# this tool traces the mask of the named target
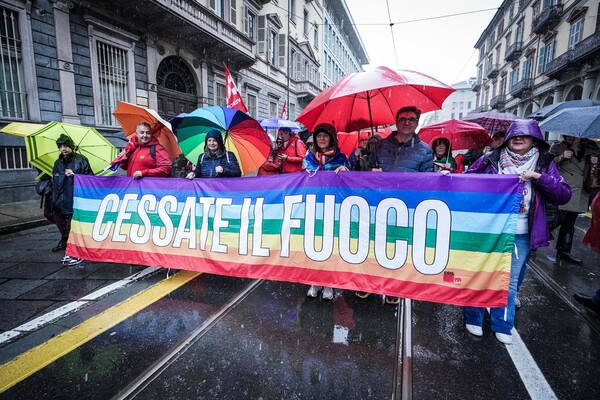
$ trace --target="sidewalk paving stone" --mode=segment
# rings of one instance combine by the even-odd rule
[[[8,300],[0,300],[0,331],[5,331],[10,330],[36,317],[45,313],[51,307],[55,306],[56,302],[48,300],[20,301]]]
[[[69,301],[76,301],[106,284],[106,280],[94,280],[87,279],[83,280],[58,280],[50,281],[39,287],[20,296],[17,300],[38,300]]]
[[[12,279],[0,284],[0,299],[10,300],[11,299],[13,300],[26,293],[46,283],[46,280],[38,279]]]
[[[21,279],[39,279],[44,278],[54,273],[64,267],[62,264],[53,262],[24,262],[1,271],[0,272],[0,278]]]

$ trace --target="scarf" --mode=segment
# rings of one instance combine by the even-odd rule
[[[324,166],[327,162],[329,158],[335,155],[335,149],[331,149],[329,150],[324,151],[326,152],[322,152],[319,150],[316,151],[315,154],[320,166]]]
[[[513,167],[518,169],[521,166],[530,162],[532,158],[538,155],[539,151],[536,147],[532,147],[526,154],[522,155],[513,152],[506,147],[501,150],[499,163],[500,169],[505,170],[505,169]]]
[[[536,147],[532,147],[526,154],[520,155],[511,151],[506,147],[501,150],[499,165],[499,173],[504,174],[514,174],[518,175],[527,170],[535,170],[535,166],[539,157],[539,151]],[[533,187],[531,181],[525,181],[523,191],[519,212],[519,216],[517,220],[516,234],[525,234],[529,232],[528,219],[529,209],[531,205]]]

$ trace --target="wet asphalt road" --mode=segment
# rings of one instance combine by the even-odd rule
[[[598,255],[587,254],[587,268],[550,263],[551,252],[542,251],[535,256],[519,295],[523,305],[516,317],[517,341],[511,346],[504,346],[493,337],[486,320],[483,338],[474,337],[464,330],[461,307],[409,300],[396,307],[382,304],[379,295],[360,300],[349,291],[339,292],[333,302],[307,298],[305,285],[268,281],[255,281],[202,274],[53,362],[0,394],[0,399],[99,399],[122,398],[153,399],[343,399],[347,398],[482,399],[600,399],[600,330],[597,316],[580,308],[568,300],[573,286],[598,279],[592,264],[598,261]],[[81,310],[41,330],[37,335],[49,338],[94,315],[143,288],[114,292],[98,304]],[[0,347],[2,362],[31,347],[36,338],[33,334]],[[163,270],[146,279],[146,286],[166,278]]]

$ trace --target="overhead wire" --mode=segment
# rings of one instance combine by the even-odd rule
[[[391,15],[389,5],[389,0],[386,0],[386,4],[388,13],[389,24],[390,28],[392,42],[394,50],[395,57],[396,63],[396,69],[399,69],[399,62],[397,50],[395,42],[395,38],[393,28],[394,24],[391,20]]]

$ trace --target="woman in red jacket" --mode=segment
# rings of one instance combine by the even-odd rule
[[[279,156],[278,156],[282,163],[281,172],[282,173],[298,172],[302,170],[302,162],[306,154],[306,145],[299,139],[298,135],[294,134],[290,128],[285,127],[278,130],[278,138],[280,137],[283,139],[284,143]]]

